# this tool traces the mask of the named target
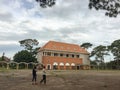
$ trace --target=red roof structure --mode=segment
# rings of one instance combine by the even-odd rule
[[[39,49],[42,50],[52,50],[61,51],[74,52],[79,53],[90,54],[87,52],[88,51],[76,44],[72,44],[60,42],[53,41],[49,41],[49,42],[44,45],[44,46]]]

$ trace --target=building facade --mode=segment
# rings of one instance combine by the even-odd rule
[[[53,41],[49,41],[49,42],[44,45],[44,46],[39,49],[37,56],[38,62],[43,64],[46,68],[47,69],[55,69],[64,70],[68,70],[75,69],[73,70],[86,69],[90,69],[90,65],[89,54],[85,49],[79,46],[80,45],[66,43]]]

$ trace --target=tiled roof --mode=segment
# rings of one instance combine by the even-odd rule
[[[85,49],[79,46],[80,45],[66,43],[53,41],[50,41],[47,43],[42,47],[41,48],[40,50],[46,49],[47,50],[52,50],[61,51],[74,52],[82,53],[89,54]]]
[[[10,59],[8,57],[4,56],[4,61],[9,62],[10,62]]]

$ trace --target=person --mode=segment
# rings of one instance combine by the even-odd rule
[[[45,66],[43,66],[42,73],[42,80],[41,78],[40,85],[43,81],[45,85],[46,83],[46,73]]]
[[[37,72],[36,74],[37,70],[36,66],[34,66],[34,68],[32,70],[32,77],[33,75],[32,80],[32,85],[36,84],[34,85],[38,84],[36,83],[37,79]]]

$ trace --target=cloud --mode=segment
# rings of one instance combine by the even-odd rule
[[[5,55],[6,56],[12,59],[15,54],[19,51],[25,48],[18,46],[20,45],[13,44],[9,44],[11,43],[4,45],[0,45],[0,58],[2,55],[4,51]]]
[[[43,9],[41,7],[40,10],[44,16],[44,17],[51,18],[56,18],[64,20],[68,20],[67,21],[71,19],[74,19],[74,15],[75,17],[79,16],[77,17],[82,16],[83,16],[84,12],[84,9],[88,7],[88,2],[85,0],[83,1],[85,2],[80,2],[80,0],[63,0],[59,1],[59,0],[55,2],[59,2],[60,3],[56,3],[56,5],[52,8]],[[83,7],[84,4],[85,7]]]
[[[104,11],[101,11],[89,10],[88,5],[89,0],[56,0],[56,5],[50,8],[41,8],[38,3],[33,0],[0,0],[0,47],[0,51],[1,53],[5,51],[8,56],[8,53],[11,58],[14,54],[15,53],[22,49],[19,45],[18,41],[25,39],[31,38],[32,39],[36,39],[40,42],[39,46],[43,45],[50,40],[54,40],[63,42],[74,43],[79,45],[85,42],[89,42],[95,45],[95,46],[100,45],[108,45],[115,40],[119,39],[120,38],[119,27],[120,22],[119,20],[119,16],[116,18],[111,18],[107,17],[104,15]]]
[[[13,16],[12,15],[11,13],[0,13],[0,21],[10,21],[8,22],[12,21]]]

